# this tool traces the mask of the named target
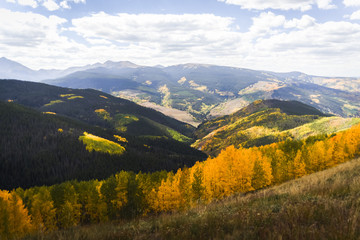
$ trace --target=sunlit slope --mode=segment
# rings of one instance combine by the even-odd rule
[[[291,101],[269,100],[259,100],[233,114],[211,120],[200,125],[196,132],[198,139],[193,145],[194,147],[202,150],[212,155],[216,155],[221,150],[231,145],[247,147],[264,145],[289,139],[301,139],[309,136],[323,134],[331,134],[338,131],[347,129],[352,126],[360,122],[359,118],[351,118],[347,119],[339,117],[333,117],[329,116],[312,107],[299,102]]]
[[[121,170],[127,170],[149,172],[160,170],[174,170],[185,165],[190,166],[205,157],[202,153],[195,150],[183,143],[165,137],[149,138],[123,135],[114,130],[101,128],[51,112],[41,112],[13,103],[0,102],[0,189],[11,189],[17,187],[27,187],[44,184],[49,185],[67,180],[76,179],[86,180],[96,178],[103,179]]]
[[[164,67],[140,67],[130,68],[126,67],[116,69],[106,66],[77,72],[61,78],[47,81],[45,82],[59,86],[77,88],[94,88],[118,96],[138,102],[147,102],[149,106],[157,108],[155,104],[162,107],[184,111],[192,115],[198,121],[203,121],[215,117],[223,116],[234,112],[256,100],[272,99],[293,100],[299,101],[315,107],[324,112],[345,117],[359,117],[360,99],[358,79],[342,78],[333,79],[324,77],[316,77],[297,72],[279,73],[239,68],[190,63]],[[170,111],[163,111],[168,114],[177,115]]]
[[[184,212],[151,216],[130,221],[110,223],[77,227],[70,230],[61,230],[45,235],[40,233],[30,239],[98,239],[217,239],[349,239],[358,239],[360,235],[359,197],[360,185],[360,158],[326,170],[316,173],[263,190],[252,193],[235,195],[218,202],[192,209]]]
[[[175,139],[173,134],[181,136],[182,141],[190,140],[184,136],[192,137],[193,127],[166,116],[154,110],[140,106],[134,103],[124,99],[114,97],[110,95],[99,91],[88,89],[83,90],[63,88],[39,83],[27,82],[12,80],[0,80],[0,100],[6,101],[10,101],[37,109],[43,112],[53,112],[59,115],[63,115],[86,122],[93,125],[97,125],[101,127],[116,129],[119,133],[124,134],[140,136],[161,136]],[[133,121],[123,121],[128,116],[132,117]]]

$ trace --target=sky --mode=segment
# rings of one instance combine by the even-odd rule
[[[73,66],[81,66],[109,60],[114,61],[130,61],[140,65],[153,66],[160,64],[165,66],[188,63],[199,63],[282,72],[298,71],[318,76],[347,76],[360,77],[360,0],[139,0],[0,0],[0,57],[6,57],[33,69],[63,69]]]

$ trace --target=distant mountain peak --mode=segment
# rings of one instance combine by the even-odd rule
[[[4,57],[0,58],[0,72],[1,78],[17,78],[21,79],[25,77],[24,76],[33,74],[34,71],[27,67],[17,62],[11,60]]]
[[[129,61],[120,61],[116,62],[109,60],[107,61],[103,64],[102,65],[103,67],[110,68],[137,68],[142,67]]]
[[[28,68],[23,65],[19,63],[9,59],[5,57],[1,57],[0,60],[0,64],[10,64],[14,66],[16,65],[17,66],[21,66],[28,69]]]
[[[200,67],[204,67],[207,68],[215,65],[208,64],[192,63],[187,63],[185,64],[176,65],[184,68],[182,69],[196,69]]]

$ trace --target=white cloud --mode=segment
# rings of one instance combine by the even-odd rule
[[[246,0],[217,0],[229,4],[238,5],[245,9],[252,9],[261,10],[270,9],[291,10],[295,10],[306,11],[312,9],[313,5],[317,5],[321,9],[329,9],[336,8],[336,6],[332,4],[332,0],[276,0],[272,1],[264,0],[250,0],[252,1]]]
[[[357,11],[351,14],[349,18],[352,20],[360,20],[360,10]]]
[[[327,75],[358,75],[355,65],[360,63],[360,59],[357,53],[360,51],[360,25],[347,22],[327,22],[320,24],[316,23],[309,27],[302,29],[285,32],[271,36],[267,38],[259,39],[253,47],[254,51],[250,54],[248,59],[249,63],[254,62],[254,64],[280,71],[289,71],[286,69],[295,69],[309,73]]]
[[[38,7],[38,3],[34,0],[17,0],[17,3],[20,5],[25,6],[29,6],[33,8],[37,8]],[[15,3],[15,1],[11,1],[14,3]]]
[[[2,18],[8,21],[0,21],[0,43],[16,46],[35,46],[40,44],[50,36],[56,35],[58,30],[58,26],[66,22],[68,20],[54,16],[46,17],[38,14],[27,12],[28,13],[20,12],[13,12],[9,10],[5,9],[0,9],[0,14]]]
[[[47,17],[33,13],[23,13],[0,9],[0,15],[10,20],[5,23],[0,21],[0,52],[9,58],[13,59],[33,68],[61,68],[111,60],[115,61],[126,60],[145,65],[153,65],[158,64],[167,65],[191,62],[195,62],[235,66],[276,71],[288,71],[297,70],[312,74],[333,75],[359,75],[360,56],[356,53],[360,52],[360,24],[343,21],[318,23],[312,16],[304,15],[299,18],[290,18],[270,12],[260,13],[252,19],[252,23],[247,32],[244,28],[240,33],[235,24],[235,19],[227,17],[222,17],[211,14],[186,14],[182,15],[168,14],[120,14],[112,15],[101,12],[72,20],[70,29],[62,29],[66,20],[55,16]],[[83,38],[82,43],[72,40],[70,36],[76,33]]]
[[[344,0],[343,3],[346,7],[359,7],[360,5],[360,0]]]
[[[266,12],[262,12],[259,17],[255,17],[251,20],[253,20],[253,24],[250,28],[250,32],[251,32],[257,35],[257,36],[273,32],[272,28],[276,28],[284,25],[286,21],[285,17],[282,15],[275,15],[274,13],[270,12],[264,13]]]
[[[69,2],[72,2],[76,4],[83,3],[81,4],[86,4],[86,0],[64,0],[60,2],[60,6],[65,9],[69,9],[72,7],[69,4]]]
[[[219,40],[232,39],[234,36],[234,32],[230,31],[231,25],[233,22],[233,18],[221,17],[210,14],[190,14],[178,15],[166,14],[162,15],[156,14],[128,14],[124,13],[116,15],[111,15],[101,12],[87,17],[72,20],[73,27],[70,29],[76,32],[85,38],[100,38],[121,43],[125,43],[129,42],[136,43],[148,43],[157,44],[161,43],[161,46],[167,48],[179,48],[200,47],[208,43],[218,42]]]
[[[318,7],[318,8],[323,9],[333,9],[337,8],[337,6],[333,4],[332,5],[332,0],[317,0],[316,3]]]
[[[39,5],[40,4],[48,10],[50,11],[54,11],[59,9],[61,8],[65,9],[69,9],[71,8],[69,4],[70,3],[80,4],[79,3],[85,4],[86,2],[86,0],[63,0],[59,3],[56,2],[60,0],[5,0],[8,2],[12,3],[16,3],[23,6],[29,6],[33,8],[37,8]]]
[[[312,17],[308,15],[303,15],[300,20],[295,18],[291,20],[288,21],[284,24],[285,28],[295,28],[304,29],[314,25],[316,21],[315,18]]]
[[[53,0],[44,0],[44,1],[42,5],[50,11],[54,11],[59,9],[61,7]]]
[[[61,1],[60,4],[61,7],[65,9],[70,9],[70,6],[69,6],[67,1]]]

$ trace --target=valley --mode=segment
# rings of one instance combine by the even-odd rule
[[[114,62],[110,61],[79,67],[70,68],[65,70],[34,71],[7,59],[3,58],[0,62],[0,69],[8,69],[4,72],[0,72],[0,78],[16,79],[38,81],[58,86],[81,89],[90,88],[95,89],[148,106],[163,112],[176,119],[195,125],[203,121],[234,113],[256,100],[274,99],[299,101],[314,107],[326,113],[346,117],[359,117],[360,101],[359,78],[324,77],[308,75],[297,72],[282,73],[204,64],[183,64],[165,67],[161,66],[152,67],[137,65],[128,61]],[[19,75],[10,75],[15,72]]]
[[[74,232],[88,238],[115,238],[127,236],[132,239],[141,239],[156,235],[160,239],[176,238],[173,226],[192,215],[190,222],[197,230],[179,234],[189,239],[223,238],[225,234],[234,238],[245,235],[254,240],[258,236],[276,237],[257,228],[247,232],[237,222],[232,226],[233,213],[225,214],[219,204],[235,211],[249,211],[245,215],[249,224],[253,221],[277,221],[295,203],[285,199],[290,198],[296,201],[310,195],[320,200],[318,193],[313,196],[310,188],[294,193],[287,186],[297,183],[299,187],[321,171],[328,171],[328,180],[339,175],[347,184],[351,179],[344,177],[342,164],[353,164],[356,178],[357,161],[346,163],[360,155],[359,122],[357,107],[359,93],[316,85],[309,79],[296,80],[278,74],[208,65],[189,64],[155,69],[132,64],[107,62],[103,70],[93,69],[86,73],[79,72],[43,83],[17,80],[0,80],[0,195],[0,226],[0,237],[38,239],[59,238],[59,234],[76,239]],[[156,232],[137,226],[141,234],[130,231],[126,226],[130,226],[138,220],[153,228],[152,222],[159,220]],[[111,229],[112,235],[106,230],[93,233],[87,229],[102,226]],[[341,232],[339,236],[355,236],[357,233],[351,221],[351,233]],[[289,236],[287,230],[277,224],[280,236]],[[301,223],[307,226],[319,218],[309,217]],[[259,193],[270,205],[259,205]],[[254,211],[261,212],[258,220],[252,217]],[[216,229],[210,230],[205,224],[215,224]],[[116,75],[106,75],[101,71],[110,71],[107,67]],[[211,223],[211,216],[223,220]],[[323,234],[323,224],[315,234]],[[305,231],[303,236],[319,236]],[[323,207],[325,203],[314,206],[312,210]],[[170,228],[171,232],[165,233],[162,228]],[[300,231],[302,224],[291,231]],[[322,196],[322,202],[332,197]],[[345,204],[355,204],[350,198]],[[295,215],[289,214],[289,223]],[[276,211],[269,215],[265,211]],[[328,186],[336,191],[336,186]],[[310,202],[300,200],[306,205]]]

